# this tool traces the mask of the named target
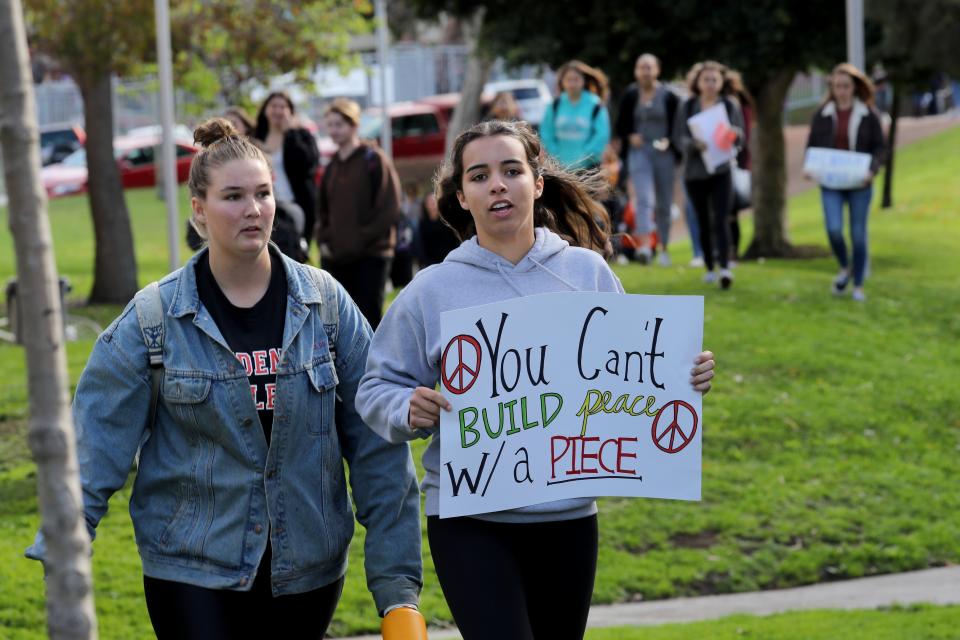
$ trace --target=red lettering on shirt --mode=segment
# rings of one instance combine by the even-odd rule
[[[248,377],[252,375],[253,371],[252,361],[248,353],[238,352],[235,355],[239,362],[244,366],[245,372]]]
[[[258,376],[268,375],[269,371],[267,367],[268,355],[267,351],[259,350],[252,353],[255,365],[254,373]]]
[[[281,353],[281,349],[274,348],[269,351],[270,370],[270,374],[275,375],[277,371],[279,365]]]
[[[258,411],[264,409],[264,402],[257,402],[257,385],[250,385],[252,397],[255,404],[255,406]]]
[[[266,409],[273,411],[275,403],[276,387],[276,383],[269,383],[265,385],[266,395]]]

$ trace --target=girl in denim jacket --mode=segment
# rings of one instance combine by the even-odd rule
[[[198,127],[194,139],[203,147],[192,162],[189,182],[194,224],[209,246],[159,282],[163,333],[162,376],[155,415],[151,415],[151,376],[145,344],[134,302],[100,336],[77,386],[74,404],[86,523],[92,537],[113,493],[122,486],[139,451],[139,464],[129,506],[143,567],[145,596],[153,627],[160,639],[267,638],[322,638],[341,594],[354,519],[343,469],[346,460],[358,519],[366,528],[366,579],[380,613],[416,609],[421,581],[419,497],[409,448],[383,441],[362,422],[354,407],[354,396],[365,365],[371,330],[350,298],[330,276],[286,258],[269,240],[275,211],[270,164],[261,151],[221,118]],[[323,323],[322,305],[335,305],[336,322]],[[43,534],[27,554],[42,560]]]

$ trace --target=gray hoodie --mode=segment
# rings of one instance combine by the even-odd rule
[[[394,443],[433,436],[423,458],[425,473],[422,488],[426,495],[427,516],[439,515],[440,436],[437,430],[411,429],[408,422],[410,395],[416,386],[434,388],[439,379],[441,352],[440,314],[445,311],[481,305],[533,294],[568,291],[624,292],[621,283],[600,255],[590,250],[571,246],[558,235],[544,228],[536,228],[534,246],[516,265],[480,246],[475,236],[450,253],[444,261],[421,271],[393,302],[374,335],[369,352],[366,371],[356,395],[356,408],[368,425],[385,439]],[[589,516],[596,512],[595,500],[580,497],[476,516],[486,520],[505,522],[533,522],[565,520]]]

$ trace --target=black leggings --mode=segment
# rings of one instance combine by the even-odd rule
[[[701,180],[686,181],[687,192],[694,207],[698,220],[701,244],[705,265],[708,271],[714,271],[714,239],[716,242],[717,258],[722,269],[727,269],[730,253],[729,220],[732,209],[732,185],[730,172],[726,171]]]
[[[144,588],[148,611],[158,640],[224,640],[281,638],[288,639],[319,640],[323,637],[331,621],[342,591],[344,578],[310,592],[272,597],[270,583],[270,557],[268,552],[264,557],[251,590],[246,592],[221,589],[209,589],[183,583],[144,577]]]
[[[370,324],[372,329],[376,329],[382,317],[385,295],[385,285],[391,269],[391,257],[366,256],[351,262],[336,262],[329,260],[322,261],[321,266],[342,285]]]
[[[428,517],[428,537],[438,579],[463,640],[582,640],[585,631],[596,571],[598,540],[597,517],[595,516],[565,521],[522,524],[489,522],[467,517],[443,519],[434,516]]]

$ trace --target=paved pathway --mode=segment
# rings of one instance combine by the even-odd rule
[[[796,588],[611,605],[592,606],[588,627],[646,626],[714,619],[737,614],[766,615],[790,611],[817,609],[873,609],[886,606],[922,603],[960,605],[960,565],[912,572],[825,583]],[[461,638],[455,630],[430,630],[430,640]],[[377,640],[380,636],[364,636],[348,640]]]

